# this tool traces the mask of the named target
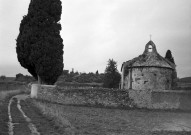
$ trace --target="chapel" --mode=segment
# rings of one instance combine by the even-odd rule
[[[131,60],[124,62],[123,63],[121,69],[122,74],[121,77],[121,89],[127,89],[144,90],[148,89],[153,90],[171,90],[176,77],[176,65],[163,57],[157,52],[156,46],[152,40],[150,40],[146,45],[143,54]]]

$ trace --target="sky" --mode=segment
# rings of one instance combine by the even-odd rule
[[[119,72],[122,63],[138,56],[143,53],[146,44],[150,39],[150,35],[157,48],[159,54],[164,57],[168,49],[170,49],[174,58],[177,68],[178,78],[191,76],[191,0],[62,0],[62,14],[60,22],[62,26],[61,37],[63,38],[64,48],[64,69],[72,70],[80,72],[96,72],[97,69],[101,73],[103,73],[109,59],[114,59],[117,63]],[[19,73],[28,74],[27,70],[22,67],[18,61],[15,46],[16,48],[16,39],[19,33],[19,27],[23,16],[27,14],[30,0],[0,0],[0,75],[13,76]]]

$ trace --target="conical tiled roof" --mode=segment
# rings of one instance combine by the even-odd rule
[[[123,63],[122,68],[123,66],[131,68],[132,67],[161,67],[175,69],[175,64],[174,64],[161,56],[162,55],[158,54],[155,44],[154,45],[153,41],[149,41],[146,45],[143,54],[129,61]]]

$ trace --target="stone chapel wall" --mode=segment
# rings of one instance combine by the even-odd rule
[[[132,87],[131,89],[138,90],[167,90],[171,89],[172,83],[172,74],[173,70],[172,69],[156,67],[140,67],[136,68],[132,68],[132,77],[129,76],[131,76],[130,72],[127,76],[125,76],[124,88],[126,89],[130,89],[130,82],[131,84],[132,82]]]

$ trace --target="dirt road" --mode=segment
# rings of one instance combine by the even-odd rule
[[[18,95],[13,97],[9,100],[8,109],[8,119],[9,117],[8,124],[8,131],[9,135],[58,135],[62,134],[62,130],[57,127],[54,126],[54,124],[53,120],[45,118],[45,117],[41,115],[41,113],[31,104],[32,103],[27,101],[28,96],[26,95]]]

